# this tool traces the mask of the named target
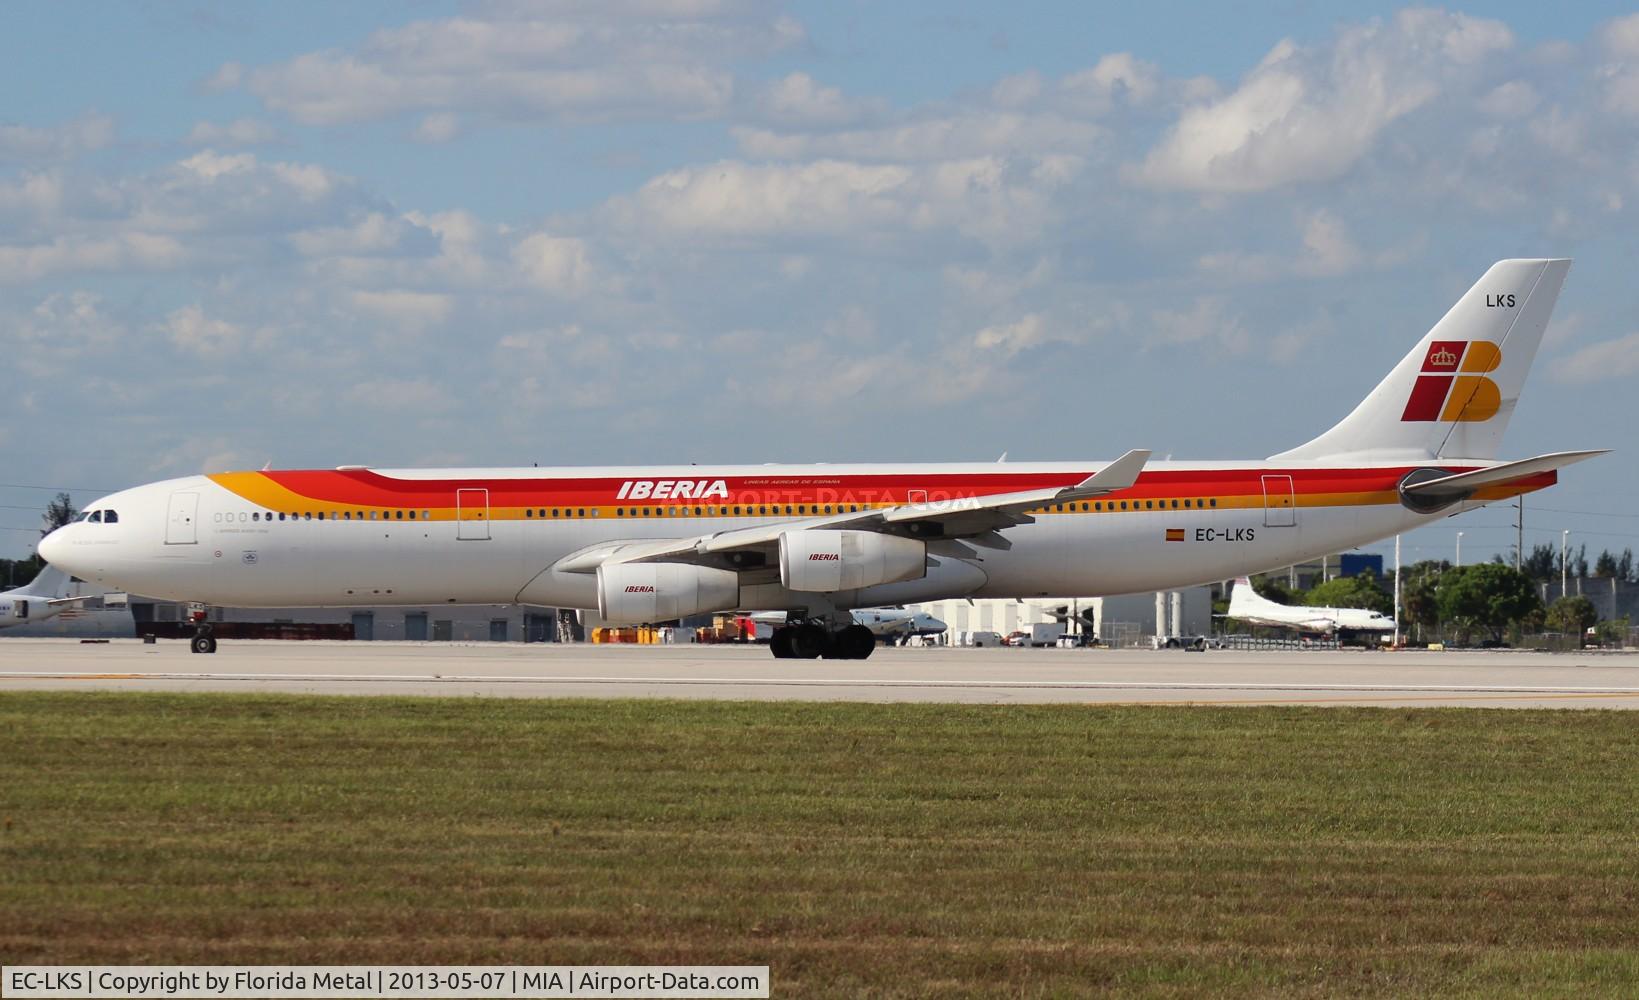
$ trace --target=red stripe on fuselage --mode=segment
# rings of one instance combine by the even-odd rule
[[[898,504],[910,502],[913,490],[935,500],[1072,486],[1086,477],[1081,473],[956,473],[783,476],[745,476],[546,478],[395,479],[368,470],[304,470],[262,472],[272,482],[318,503],[380,507],[428,508],[450,506],[457,489],[486,489],[492,506],[563,506],[625,504],[644,507],[695,504],[821,503]],[[1255,469],[1146,471],[1132,487],[1116,495],[1131,499],[1264,494],[1264,477],[1290,477],[1297,495],[1392,491],[1411,466],[1386,469]],[[693,482],[700,493],[719,480],[725,484],[729,495],[618,498],[622,487],[631,482]],[[1440,466],[1452,472],[1468,471],[1470,466]]]

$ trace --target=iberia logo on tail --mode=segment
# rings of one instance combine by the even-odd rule
[[[1498,368],[1502,357],[1499,345],[1486,341],[1436,341],[1431,344],[1402,416],[1402,421],[1474,422],[1487,420],[1497,413],[1501,405],[1500,391],[1495,382],[1483,375]]]

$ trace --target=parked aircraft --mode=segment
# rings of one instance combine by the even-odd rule
[[[1247,576],[1235,579],[1231,589],[1227,617],[1255,625],[1285,627],[1305,633],[1327,636],[1360,632],[1393,632],[1396,627],[1395,619],[1379,612],[1354,608],[1291,606],[1281,604],[1258,595]]]
[[[71,576],[55,566],[47,565],[27,585],[0,593],[0,628],[37,623],[53,617],[74,604],[86,599],[69,596]]]
[[[924,612],[917,612],[902,608],[852,609],[851,616],[855,624],[869,629],[876,640],[890,643],[910,636],[932,636],[944,633],[948,627],[945,622]],[[788,612],[759,612],[751,616],[756,624],[783,626],[788,621]]]
[[[874,649],[870,630],[852,620],[850,609],[966,597],[1090,596],[1170,589],[1282,566],[1382,539],[1446,516],[1551,486],[1560,468],[1600,452],[1561,452],[1505,463],[1495,457],[1570,262],[1540,259],[1498,261],[1348,415],[1313,440],[1264,460],[1156,462],[1141,448],[1110,462],[598,468],[248,471],[186,477],[120,491],[90,504],[89,515],[42,540],[40,553],[76,576],[163,599],[251,607],[516,603],[597,609],[611,623],[659,622],[699,613],[751,608],[785,610],[789,621],[770,642],[775,656],[864,658]],[[215,651],[208,625],[201,624],[194,651]]]

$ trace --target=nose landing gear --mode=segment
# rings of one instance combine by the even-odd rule
[[[189,614],[195,625],[195,632],[190,642],[190,651],[195,654],[214,654],[217,649],[217,641],[213,633],[213,628],[206,619],[207,611],[201,607],[191,608]]]
[[[214,654],[217,649],[217,639],[211,634],[209,626],[198,629],[190,642],[191,653],[200,654]]]

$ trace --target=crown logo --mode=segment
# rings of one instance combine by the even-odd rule
[[[1432,365],[1443,367],[1455,366],[1458,359],[1457,355],[1447,349],[1443,348],[1430,356],[1429,361]]]

